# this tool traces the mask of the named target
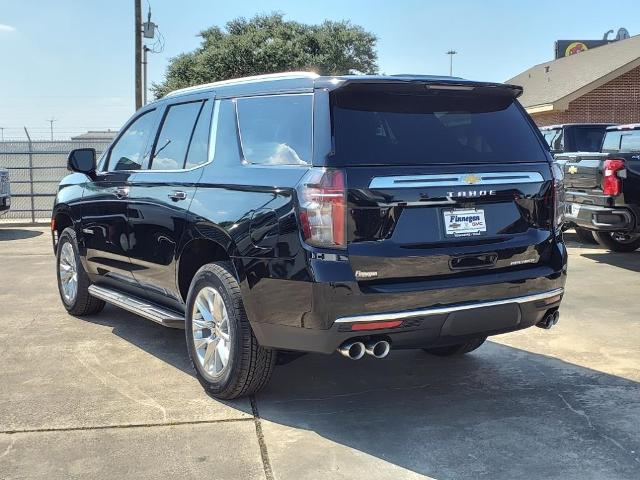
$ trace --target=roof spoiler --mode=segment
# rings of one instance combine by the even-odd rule
[[[373,78],[366,78],[332,79],[330,89],[332,90],[358,86],[393,84],[402,85],[406,88],[424,85],[424,88],[435,91],[440,90],[461,91],[483,91],[489,94],[494,93],[509,93],[514,99],[519,97],[523,92],[523,88],[517,85],[488,82],[480,82],[470,81],[453,77],[428,78],[410,77],[399,77]]]

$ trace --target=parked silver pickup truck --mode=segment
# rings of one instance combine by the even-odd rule
[[[2,215],[10,209],[11,202],[11,198],[9,178],[9,172],[5,169],[0,169],[0,215]]]

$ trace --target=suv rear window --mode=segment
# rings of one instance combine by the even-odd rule
[[[546,161],[547,157],[538,136],[509,91],[469,90],[429,90],[423,85],[394,87],[375,85],[338,89],[332,93],[332,113],[335,153],[329,161],[336,165],[403,165],[528,162]]]

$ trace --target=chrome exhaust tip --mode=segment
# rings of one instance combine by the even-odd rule
[[[379,359],[386,357],[389,354],[391,346],[389,342],[385,340],[371,340],[365,344],[365,349],[367,354]]]
[[[352,360],[358,360],[362,358],[365,353],[365,346],[363,342],[357,341],[345,341],[339,348],[338,346],[338,351],[344,356]]]
[[[559,319],[559,314],[560,316],[558,309],[543,318],[540,322],[536,324],[539,328],[550,329],[558,323]]]

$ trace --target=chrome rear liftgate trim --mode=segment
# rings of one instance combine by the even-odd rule
[[[394,176],[375,177],[370,181],[369,189],[388,189],[428,187],[441,187],[464,186],[536,183],[544,181],[543,176],[538,172],[486,172],[482,173],[448,174]]]
[[[145,318],[170,328],[184,329],[184,317],[178,313],[160,306],[151,303],[145,300],[140,299],[115,290],[95,285],[91,285],[88,290],[91,295]]]
[[[499,300],[441,307],[437,307],[417,310],[353,316],[338,318],[334,323],[348,323],[399,320],[416,317],[439,315],[446,314],[458,311],[469,310],[515,303],[520,304],[549,299],[563,294],[564,288],[558,288],[550,291],[518,297]]]

